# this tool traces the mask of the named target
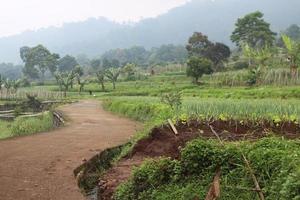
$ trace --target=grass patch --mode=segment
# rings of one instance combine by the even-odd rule
[[[28,135],[51,130],[53,127],[53,116],[51,112],[45,112],[44,114],[40,116],[27,118],[21,117],[16,118],[13,122],[0,121],[0,139],[1,139],[18,136]]]
[[[9,122],[0,120],[0,139],[2,139],[7,138],[12,136],[11,129],[11,123]]]

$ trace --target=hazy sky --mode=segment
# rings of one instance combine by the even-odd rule
[[[153,17],[165,12],[170,9],[185,3],[189,0],[0,0],[0,37],[16,34],[26,30],[35,30],[39,28],[51,26],[58,26],[66,22],[81,21],[91,17],[98,17],[103,16],[115,21],[137,21],[142,18]]]

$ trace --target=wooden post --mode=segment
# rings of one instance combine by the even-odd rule
[[[217,170],[216,174],[215,175],[212,183],[205,199],[206,200],[217,200],[220,196],[220,178],[221,174],[221,170],[220,166]]]
[[[178,135],[178,132],[176,128],[170,119],[168,119],[168,123],[169,123],[175,135]]]
[[[249,162],[244,154],[242,152],[242,156],[245,164],[248,169],[249,172],[254,183],[256,192],[258,193],[259,197],[260,200],[265,200],[264,196],[257,179],[255,175],[253,170],[250,165]],[[224,146],[224,144],[220,138],[218,134],[213,128],[211,125],[209,125],[213,133],[215,134],[222,146]]]

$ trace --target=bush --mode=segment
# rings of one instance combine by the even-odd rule
[[[246,78],[246,81],[247,85],[252,86],[258,84],[258,82],[260,79],[262,74],[260,68],[256,68],[258,69],[250,69]]]
[[[170,106],[171,109],[175,110],[179,110],[181,108],[182,104],[182,94],[179,92],[172,92],[168,93],[162,94],[161,98],[161,102],[165,104]]]
[[[131,197],[133,196],[136,200],[140,193],[150,188],[159,186],[171,182],[174,178],[175,180],[178,169],[176,166],[179,164],[178,161],[172,160],[168,158],[162,158],[154,161],[154,159],[147,160],[138,168],[134,169],[132,178],[129,183],[126,183],[118,188],[115,197],[117,199],[127,199],[123,197],[126,197],[130,193],[132,193]]]
[[[212,74],[213,72],[213,68],[212,70],[213,64],[210,60],[209,60],[205,58],[192,56],[194,57],[192,57],[190,58],[187,63],[188,67],[187,68],[187,75],[188,77],[192,77],[194,79],[193,81],[194,83],[198,83],[198,79],[202,77],[205,74]]]
[[[181,162],[186,174],[193,175],[202,175],[205,173],[214,173],[218,167],[222,166],[222,170],[231,171],[234,167],[233,163],[237,164],[237,163],[241,164],[241,152],[236,146],[227,144],[226,147],[221,146],[218,141],[212,140],[208,140],[198,139],[190,142],[187,145],[181,152]]]

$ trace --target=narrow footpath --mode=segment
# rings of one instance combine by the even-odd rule
[[[135,122],[114,115],[102,109],[99,101],[87,100],[63,106],[60,110],[70,119],[67,126],[49,132],[28,136],[4,140],[0,141],[0,200],[80,200],[84,199],[79,189],[73,176],[73,170],[79,165],[84,158],[87,159],[107,148],[122,144],[128,140],[136,131],[141,126]]]

